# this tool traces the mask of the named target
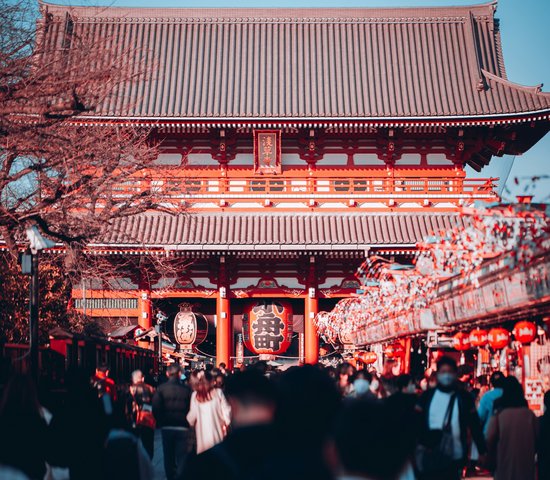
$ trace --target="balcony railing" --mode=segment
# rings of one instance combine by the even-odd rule
[[[138,180],[125,182],[117,187],[115,195],[121,197],[131,196],[150,189],[157,199],[183,200],[192,203],[209,199],[234,201],[239,200],[255,201],[267,199],[274,201],[309,200],[337,200],[350,199],[367,202],[395,200],[401,202],[407,200],[411,201],[428,200],[455,202],[467,200],[496,200],[496,179],[468,179],[452,177],[444,178],[375,178],[353,178],[331,177],[309,178],[269,177],[250,177],[230,178],[222,177],[206,178],[160,177],[153,180]]]

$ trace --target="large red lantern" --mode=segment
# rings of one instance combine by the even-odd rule
[[[375,363],[377,359],[377,354],[374,352],[369,352],[358,352],[356,355],[356,359],[359,360],[365,364],[369,365]]]
[[[463,332],[459,332],[453,336],[453,346],[456,350],[461,351],[465,351],[470,349],[470,337],[467,333]]]
[[[204,315],[187,310],[183,307],[181,311],[177,313],[173,321],[173,337],[176,343],[180,345],[182,349],[189,350],[193,348],[193,346],[201,343],[205,340],[208,332],[208,323]]]
[[[404,349],[402,345],[399,343],[394,343],[396,344],[391,344],[386,347],[384,351],[384,356],[385,354],[386,358],[392,359],[400,357],[404,353]]]
[[[247,349],[256,354],[269,354],[276,355],[284,353],[290,347],[292,336],[292,308],[289,303],[276,300],[265,300],[252,303],[245,307],[243,317],[243,340]]]
[[[494,328],[489,331],[488,338],[489,343],[491,347],[495,350],[503,349],[508,346],[509,340],[509,333],[506,329],[502,328]]]
[[[527,321],[521,321],[516,324],[513,330],[513,333],[516,340],[525,345],[531,343],[536,338],[537,334],[537,327],[535,323]]]
[[[471,331],[469,336],[469,340],[472,347],[482,347],[488,344],[488,334],[486,330],[480,329],[478,328]]]

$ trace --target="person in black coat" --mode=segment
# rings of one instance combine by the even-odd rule
[[[274,454],[276,446],[276,440],[273,422],[276,405],[275,389],[271,381],[255,369],[234,374],[226,380],[225,395],[231,407],[232,415],[232,430],[224,440],[219,444],[199,455],[190,461],[183,476],[187,480],[196,480],[210,478],[217,478],[227,480],[243,480],[255,478],[266,478],[274,466],[279,463]]]
[[[538,454],[539,474],[539,480],[550,480],[550,390],[547,390],[544,396],[545,413],[540,419],[540,434]]]
[[[46,463],[48,448],[50,444],[47,425],[41,413],[41,408],[39,404],[35,387],[31,378],[26,375],[15,375],[7,382],[0,404],[0,464],[12,467],[27,475],[30,480],[42,479],[46,472]]]
[[[458,368],[456,362],[451,357],[442,357],[437,363],[437,384],[436,388],[426,391],[420,398],[416,408],[422,419],[420,439],[421,443],[431,448],[436,446],[438,441],[432,441],[438,437],[434,434],[441,431],[448,411],[453,439],[453,448],[452,463],[444,470],[425,473],[419,478],[434,480],[439,479],[452,480],[461,478],[462,470],[466,463],[468,454],[468,438],[471,436],[479,451],[481,463],[483,463],[487,448],[480,421],[473,399],[470,393],[463,389],[457,379]]]
[[[153,413],[156,420],[157,426],[161,428],[164,458],[165,473],[168,480],[176,480],[181,479],[185,462],[190,449],[192,432],[186,418],[189,411],[191,394],[191,389],[180,380],[181,370],[179,365],[170,365],[167,370],[168,381],[159,386],[153,397],[152,403]]]

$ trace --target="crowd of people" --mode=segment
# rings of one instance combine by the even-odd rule
[[[173,364],[166,369],[166,380],[155,386],[146,382],[142,371],[133,372],[130,384],[116,387],[106,366],[99,367],[92,379],[81,372],[70,372],[66,379],[67,393],[61,408],[51,414],[41,403],[34,384],[26,375],[15,375],[6,383],[0,403],[0,479],[153,479],[152,459],[155,455],[155,430],[160,430],[165,474],[168,480],[218,479],[410,480],[458,479],[467,473],[492,472],[496,480],[550,480],[550,393],[545,394],[546,413],[538,419],[529,409],[520,382],[514,377],[495,372],[481,392],[463,378],[454,359],[442,356],[435,372],[418,383],[408,375],[383,375],[345,363],[336,368],[316,366],[293,367],[280,373],[261,361],[241,371],[227,372],[224,365],[189,372]]]

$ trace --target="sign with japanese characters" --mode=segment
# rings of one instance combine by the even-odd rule
[[[254,130],[254,169],[255,173],[264,174],[281,174],[281,130]]]
[[[177,313],[173,321],[173,332],[174,340],[184,349],[192,349],[193,345],[201,343],[205,340],[207,334],[208,326],[206,318],[201,314],[183,310]]]
[[[245,307],[243,315],[243,338],[245,346],[252,352],[258,354],[271,354],[275,355],[284,353],[290,347],[292,336],[292,309],[289,303],[276,300],[264,300],[251,303]]]

